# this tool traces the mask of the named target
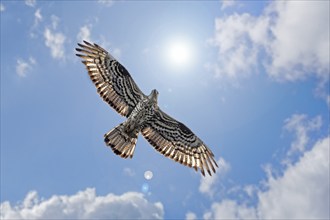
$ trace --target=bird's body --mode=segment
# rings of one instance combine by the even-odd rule
[[[128,132],[135,131],[136,131],[140,132],[143,127],[149,120],[153,118],[154,115],[156,110],[158,109],[157,100],[158,93],[157,90],[153,90],[150,95],[141,99],[131,113],[128,118],[124,123],[124,127],[126,128]]]
[[[91,44],[85,41],[85,44],[77,44],[81,47],[75,50],[84,54],[76,54],[83,59],[83,62],[87,68],[89,75],[101,97],[120,114],[128,118],[127,120],[117,126],[104,135],[105,143],[118,155],[124,158],[133,157],[134,152],[139,132],[141,133],[154,148],[165,156],[183,164],[192,167],[196,170],[199,168],[204,176],[205,174],[204,169],[211,175],[211,171],[215,172],[214,165],[217,166],[212,152],[193,132],[182,123],[174,119],[162,111],[158,105],[158,91],[154,89],[148,97],[137,86],[126,69],[113,57],[105,50],[96,44]]]
[[[158,108],[157,103],[157,98],[158,92],[154,89],[150,95],[141,99],[125,121],[118,126],[113,129],[106,134],[105,135],[105,140],[106,144],[112,148],[115,153],[125,158],[129,157],[133,157],[134,150],[138,135],[145,126],[153,117],[157,108]]]

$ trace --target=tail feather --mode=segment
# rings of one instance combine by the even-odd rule
[[[107,146],[108,146],[112,149],[114,153],[124,158],[128,158],[128,157],[132,158],[133,156],[137,140],[138,134],[139,133],[137,133],[133,135],[134,137],[129,136],[126,132],[125,134],[123,127],[123,124],[121,124],[114,128],[104,135],[104,140]]]

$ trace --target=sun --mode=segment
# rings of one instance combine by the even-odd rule
[[[177,40],[169,42],[166,48],[166,55],[168,63],[175,66],[176,67],[185,67],[192,63],[193,59],[193,49],[190,43],[186,40]]]

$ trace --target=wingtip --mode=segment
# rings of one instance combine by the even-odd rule
[[[213,158],[213,161],[217,168],[219,168],[219,167],[215,160]]]
[[[85,40],[82,41],[87,45],[91,46],[93,45],[89,42]]]
[[[201,172],[204,177],[205,177],[205,173],[203,169],[201,169]]]
[[[214,167],[212,165],[212,169],[213,173],[216,173],[216,171]]]

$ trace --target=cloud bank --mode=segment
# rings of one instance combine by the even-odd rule
[[[103,196],[97,196],[94,188],[88,188],[84,191],[81,191],[73,195],[54,195],[48,199],[40,199],[36,191],[29,192],[22,203],[17,205],[11,205],[8,201],[1,203],[1,219],[162,219],[164,214],[163,204],[159,202],[153,203],[146,200],[143,194],[135,192],[129,192],[119,195],[110,194]]]
[[[329,81],[329,1],[276,1],[269,4],[260,16],[255,16],[249,13],[235,14],[215,19],[215,36],[209,41],[218,51],[218,55],[217,62],[206,64],[206,67],[214,71],[216,77],[226,77],[231,78],[244,77],[255,72],[259,72],[257,68],[265,68],[269,76],[280,81],[293,81],[305,79],[306,77],[313,76],[322,81]]]
[[[329,169],[329,136],[318,141],[311,150],[305,153],[297,163],[288,167],[282,176],[276,177],[270,174],[266,182],[266,190],[257,189],[257,202],[256,206],[248,206],[245,201],[241,201],[225,199],[220,202],[214,202],[211,206],[210,210],[203,215],[204,219],[329,219]]]
[[[312,150],[305,153],[297,163],[288,167],[283,175],[279,177],[269,176],[267,183],[268,190],[258,192],[259,203],[257,209],[259,217],[263,219],[329,219],[329,183],[329,136],[316,142]]]
[[[310,119],[305,115],[299,115],[295,114],[285,120],[284,128],[290,132],[294,132],[296,136],[288,152],[298,151],[301,155],[296,162],[290,161],[286,165],[281,175],[275,175],[270,165],[265,167],[267,177],[266,180],[261,182],[258,186],[247,186],[243,188],[248,197],[244,199],[223,199],[218,202],[213,202],[210,208],[203,216],[204,219],[329,219],[330,215],[329,211],[330,201],[329,176],[330,170],[329,166],[330,144],[330,136],[325,137],[315,141],[310,149],[306,151],[306,144],[310,141],[309,132],[320,128],[322,122],[319,116]],[[256,202],[250,203],[255,199]]]

